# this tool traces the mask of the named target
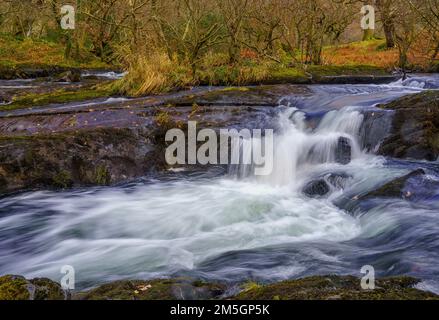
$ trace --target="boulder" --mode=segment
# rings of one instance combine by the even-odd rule
[[[335,160],[336,162],[341,164],[346,165],[350,163],[352,158],[352,149],[351,144],[348,138],[342,137],[340,137],[337,143],[337,147],[335,153]]]
[[[8,275],[0,277],[0,300],[63,300],[68,298],[68,294],[63,290],[59,284],[45,278],[39,278],[31,280],[28,280],[21,276]]]
[[[303,188],[302,192],[307,196],[311,198],[322,197],[330,193],[331,189],[341,189],[345,188],[347,180],[351,178],[350,176],[344,173],[330,173],[317,179],[310,182]]]
[[[108,185],[121,182],[140,177],[155,169],[160,170],[166,166],[163,148],[165,147],[153,140],[157,138],[152,132],[139,129],[101,128],[79,131],[70,131],[47,135],[42,135],[14,137],[1,137],[0,144],[2,151],[0,155],[0,193],[7,193],[27,189],[47,188],[60,189],[75,187],[99,185]]]
[[[329,193],[331,189],[328,183],[323,179],[319,179],[319,180],[309,182],[303,189],[303,193],[307,196],[311,198],[319,197],[323,197]]]
[[[381,108],[394,111],[392,126],[391,130],[382,143],[377,154],[397,158],[436,161],[439,156],[439,91],[426,91],[421,93],[404,97],[386,105],[380,105]]]

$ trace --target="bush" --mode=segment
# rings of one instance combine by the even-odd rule
[[[132,96],[140,96],[154,94],[158,94],[169,90],[186,86],[192,83],[192,78],[191,80],[189,69],[183,67],[174,61],[170,60],[167,55],[160,53],[148,57],[146,56],[136,56],[129,59],[128,74],[124,79],[118,81],[115,85],[116,91],[121,94]]]

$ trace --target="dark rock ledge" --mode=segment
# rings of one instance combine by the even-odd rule
[[[398,158],[404,158],[420,160],[436,161],[439,156],[439,91],[426,91],[421,93],[407,96],[385,105],[378,106],[381,108],[394,111],[393,121],[390,134],[385,138],[379,149],[378,154]]]

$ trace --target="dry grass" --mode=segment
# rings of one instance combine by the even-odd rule
[[[134,56],[129,59],[128,75],[123,79],[115,83],[114,85],[116,89],[120,94],[132,96],[140,96],[156,94],[168,91],[172,89],[189,85],[191,81],[188,70],[179,67],[178,64],[168,58],[165,54],[158,53],[151,56]]]
[[[349,44],[337,46],[331,46],[324,49],[323,56],[323,60],[326,65],[342,66],[345,65],[367,65],[385,68],[392,68],[398,64],[398,49],[389,49],[385,48],[385,40],[370,40],[372,41],[357,42]]]
[[[102,68],[109,67],[104,63],[103,63],[91,54],[82,53],[81,61],[67,60],[64,57],[64,48],[61,44],[43,40],[35,40],[30,38],[18,39],[12,36],[1,34],[0,37],[0,66],[9,67],[13,67],[19,65],[43,65],[58,66],[75,67],[98,68]]]

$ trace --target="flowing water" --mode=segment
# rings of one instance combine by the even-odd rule
[[[423,279],[422,287],[439,293],[439,163],[398,161],[377,156],[364,148],[362,126],[365,120],[364,110],[373,110],[375,104],[429,88],[439,88],[439,78],[420,76],[388,85],[352,85],[310,86],[314,94],[305,97],[287,96],[279,101],[275,139],[274,170],[270,176],[258,177],[242,172],[243,168],[231,168],[228,172],[216,167],[203,170],[170,172],[116,187],[85,189],[62,192],[39,191],[0,199],[0,274],[14,273],[31,277],[44,276],[59,281],[61,267],[68,264],[75,268],[78,287],[83,288],[118,279],[142,279],[186,275],[204,279],[237,282],[251,279],[268,282],[320,274],[350,274],[359,276],[363,265],[374,265],[379,276],[409,274]],[[424,198],[414,202],[397,199],[378,200],[349,213],[335,205],[343,199],[351,198],[420,167],[426,169],[429,187]],[[343,178],[331,191],[328,197],[310,199],[302,193],[303,186],[317,177],[326,177],[334,173]],[[352,161],[344,165],[335,162],[339,137],[348,140],[352,148]]]

